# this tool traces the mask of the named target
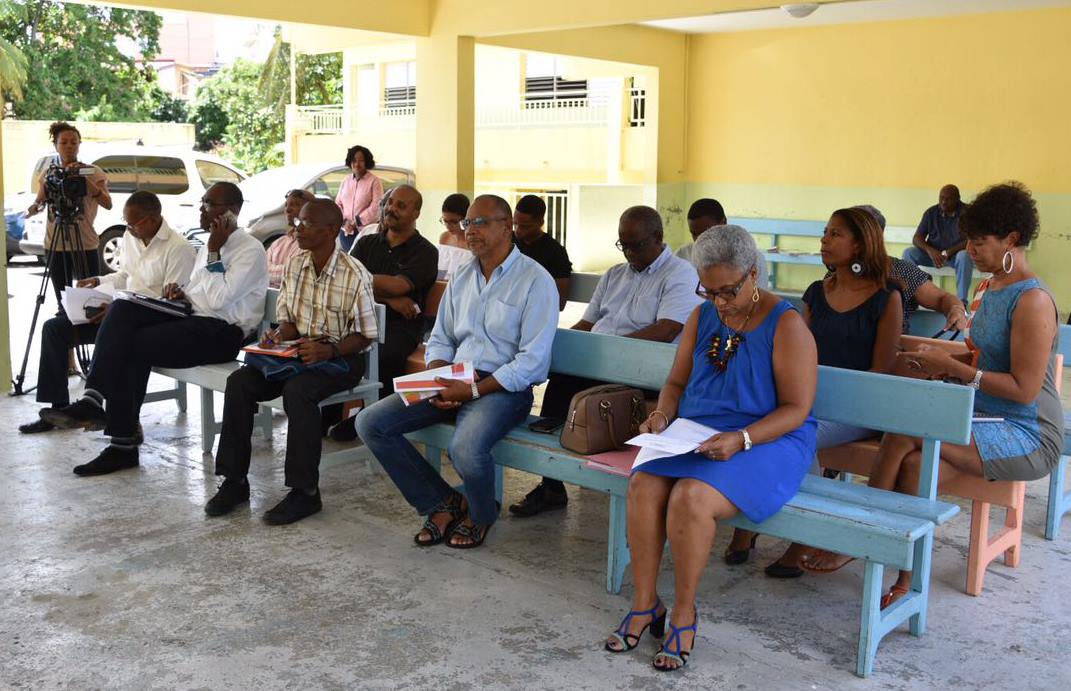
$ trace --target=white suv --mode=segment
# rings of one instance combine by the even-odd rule
[[[182,234],[199,226],[199,203],[206,189],[217,182],[241,183],[248,175],[231,164],[215,156],[180,147],[152,147],[133,144],[100,144],[86,143],[81,146],[79,160],[99,167],[106,173],[113,204],[112,210],[99,209],[95,222],[95,228],[100,238],[99,254],[102,274],[117,270],[122,235],[126,231],[121,212],[131,192],[142,190],[153,192],[159,196],[163,209],[163,215],[173,229]],[[46,213],[41,213],[25,221],[25,232],[19,247],[22,252],[43,257],[45,253],[44,242],[46,226]],[[41,158],[33,170],[30,190],[35,194],[41,174],[57,159],[54,153]]]

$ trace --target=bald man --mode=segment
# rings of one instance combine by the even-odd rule
[[[960,216],[964,208],[958,187],[950,184],[940,188],[938,203],[925,211],[912,241],[914,245],[903,252],[903,259],[917,266],[943,267],[947,264],[954,266],[957,279],[957,293],[963,304],[967,303],[972,280],[973,264],[965,249],[966,241],[958,226]]]
[[[223,516],[249,499],[248,471],[251,453],[250,439],[258,402],[282,396],[288,420],[284,483],[292,490],[281,502],[263,515],[266,523],[274,525],[291,524],[323,509],[318,487],[321,446],[319,401],[359,384],[366,366],[362,355],[379,336],[375,317],[372,278],[362,265],[337,247],[335,239],[342,221],[341,212],[332,201],[319,199],[306,203],[299,213],[296,238],[301,251],[290,259],[283,274],[276,314],[277,328],[263,334],[261,345],[265,347],[300,339],[297,359],[246,356],[246,365],[232,373],[227,380],[221,435],[214,471],[225,478],[214,497],[204,507],[208,516]]]

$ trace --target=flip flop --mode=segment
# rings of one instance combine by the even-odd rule
[[[881,598],[880,605],[880,609],[883,610],[894,604],[908,594],[909,588],[895,583],[886,594]]]
[[[809,564],[810,560],[821,557],[830,556],[842,556],[838,554],[827,550],[817,550],[801,558],[799,563],[801,569],[810,573],[825,574],[832,573],[842,568],[856,559],[851,557],[841,564],[833,568],[826,569],[814,567]]]

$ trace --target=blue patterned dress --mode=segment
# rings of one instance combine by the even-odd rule
[[[793,308],[788,301],[780,301],[762,322],[744,336],[738,350],[723,373],[716,370],[707,355],[712,338],[720,332],[723,343],[730,333],[709,300],[700,307],[692,371],[679,406],[678,415],[723,432],[738,430],[753,424],[775,410],[778,405],[772,358],[774,334],[781,315]],[[727,461],[714,461],[695,452],[651,461],[633,471],[668,477],[698,479],[715,488],[752,521],[760,522],[773,515],[796,494],[815,454],[816,421],[809,416],[801,426],[772,441],[754,445],[750,451],[739,451]]]
[[[1064,424],[1062,407],[1055,388],[1055,358],[1058,343],[1054,340],[1042,389],[1037,399],[1029,404],[1022,404],[988,394],[980,390],[975,393],[975,416],[1004,418],[1004,422],[984,422],[973,424],[973,436],[982,459],[985,476],[991,480],[1034,480],[1048,475],[1060,458],[1063,446]],[[979,352],[977,367],[984,372],[1011,373],[1011,338],[1013,314],[1022,295],[1031,289],[1045,289],[1035,277],[996,290],[989,288],[984,294],[971,322],[970,339]]]

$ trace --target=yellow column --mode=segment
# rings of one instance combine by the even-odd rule
[[[475,41],[472,37],[442,34],[416,40],[417,71],[416,148],[416,183],[424,196],[424,209],[421,225],[426,236],[437,237],[438,227],[433,225],[444,198],[455,191],[471,196],[474,189],[474,159],[475,117],[474,71]]]
[[[8,300],[4,299],[0,304],[0,388],[7,392],[11,387],[11,377],[10,328],[9,323]],[[0,293],[7,295],[7,264],[5,251],[4,256],[0,256]],[[2,137],[0,137],[0,170],[3,169]],[[2,174],[0,175],[0,199],[4,198]]]

